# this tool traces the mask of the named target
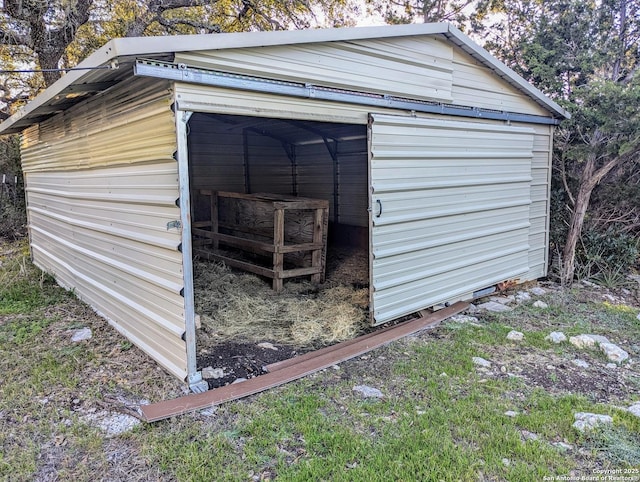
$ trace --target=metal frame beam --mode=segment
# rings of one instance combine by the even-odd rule
[[[226,73],[190,67],[184,64],[177,64],[148,60],[137,60],[134,66],[134,75],[159,78],[189,83],[295,97],[306,98],[377,107],[396,109],[408,111],[462,117],[548,125],[558,125],[560,120],[550,117],[477,108],[448,104],[435,103],[386,95],[342,90],[306,84],[294,83]]]
[[[188,146],[188,122],[192,113],[177,110],[175,114],[177,147],[177,153],[179,184],[179,201],[181,216],[181,244],[183,271],[183,282],[184,312],[185,329],[184,340],[186,345],[187,365],[187,382],[191,390],[197,394],[208,390],[208,383],[202,379],[201,373],[197,370],[196,347],[196,332],[194,294],[193,265],[191,234],[191,209],[189,175]]]

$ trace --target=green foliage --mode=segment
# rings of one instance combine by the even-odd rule
[[[597,458],[604,462],[608,462],[619,468],[624,467],[640,467],[640,434],[632,432],[622,426],[617,426],[613,427],[606,427],[590,433],[586,436],[585,444],[587,448],[597,453]]]
[[[565,160],[581,163],[590,156],[596,156],[601,163],[618,158],[626,158],[635,163],[639,162],[640,140],[640,78],[635,78],[628,83],[621,84],[610,80],[595,80],[575,88],[571,93],[572,107],[572,118],[563,122],[559,136],[561,138],[563,150],[561,154]]]
[[[20,313],[27,314],[39,309],[56,303],[68,298],[68,294],[57,286],[53,277],[39,270],[28,261],[28,250],[25,245],[19,252],[13,253],[11,258],[0,258],[2,262],[2,269],[0,273],[0,315]]]
[[[640,255],[640,240],[633,235],[618,230],[614,225],[610,225],[603,231],[590,228],[586,229],[581,238],[581,243],[576,252],[576,261],[583,271],[582,277],[595,277],[604,284],[609,286],[619,284],[625,280],[625,274],[629,268],[635,265]]]
[[[0,179],[3,174],[6,174],[11,182],[0,187],[0,220],[0,238],[17,239],[25,234],[26,220],[26,210],[21,168],[18,136],[11,136],[0,139]],[[17,177],[17,183],[13,182]]]
[[[369,13],[377,13],[381,15],[387,24],[403,24],[414,23],[418,21],[426,23],[433,22],[441,22],[446,21],[454,24],[464,29],[464,24],[468,20],[468,16],[465,12],[466,8],[474,3],[468,0],[407,0],[398,2],[394,1],[390,2],[385,0],[366,0],[367,9]]]

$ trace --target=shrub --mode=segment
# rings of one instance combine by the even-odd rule
[[[579,278],[594,278],[611,285],[617,279],[624,279],[624,275],[635,265],[640,254],[640,242],[634,235],[622,230],[617,225],[609,225],[606,229],[600,230],[592,226],[586,226],[581,237],[581,242],[576,252],[576,258],[577,274]]]
[[[19,146],[19,141],[17,136],[0,139],[0,179],[3,174],[7,175],[11,182],[0,186],[1,190],[0,195],[0,237],[11,239],[16,239],[26,234],[26,209],[20,161]],[[14,178],[17,178],[17,183],[13,182]]]

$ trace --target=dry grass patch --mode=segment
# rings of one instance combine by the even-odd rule
[[[292,280],[285,283],[283,292],[276,294],[268,282],[255,275],[233,270],[221,263],[196,260],[195,265],[196,312],[201,315],[202,328],[199,341],[203,345],[212,344],[238,337],[247,342],[269,340],[284,344],[300,346],[315,346],[333,343],[354,337],[367,326],[369,291],[364,281],[368,279],[366,255],[354,254],[337,256],[335,261],[329,263],[327,280],[322,286],[316,286],[305,280]]]

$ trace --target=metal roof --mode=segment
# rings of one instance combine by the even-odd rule
[[[0,135],[19,132],[26,128],[58,113],[94,94],[106,90],[133,73],[132,65],[136,58],[142,58],[172,61],[175,53],[252,47],[290,45],[310,43],[401,37],[423,35],[440,35],[446,38],[493,71],[504,80],[538,103],[556,117],[571,117],[564,109],[482,48],[455,27],[447,23],[431,23],[394,26],[367,27],[217,34],[122,38],[113,39],[80,63],[77,68],[81,69],[111,65],[118,68],[95,70],[73,70],[69,72],[8,119],[0,124]]]

